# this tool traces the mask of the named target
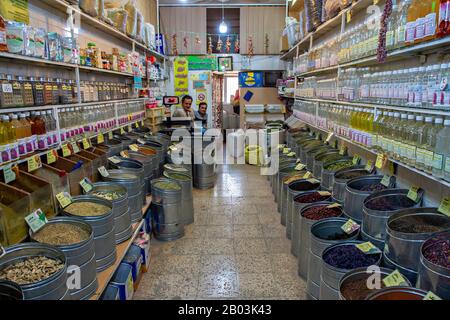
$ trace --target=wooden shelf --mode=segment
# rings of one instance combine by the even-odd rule
[[[77,65],[63,62],[59,62],[38,58],[16,54],[4,52],[0,52],[0,59],[9,61],[13,60],[15,64],[16,63],[29,64],[30,62],[34,64],[45,66],[51,66],[60,67],[73,70],[77,67]]]
[[[120,244],[116,247],[117,258],[114,264],[105,270],[97,274],[98,288],[96,292],[89,300],[99,300],[106,288],[115,272],[119,266],[127,252],[130,247],[139,233],[140,230],[144,223],[144,219],[138,223],[133,224],[133,229],[134,231],[132,237],[128,240]],[[151,196],[147,196],[147,201],[146,205],[142,209],[143,216],[151,204]]]

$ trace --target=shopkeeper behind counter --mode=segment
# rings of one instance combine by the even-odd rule
[[[188,95],[184,95],[181,100],[182,108],[177,108],[174,112],[172,116],[172,118],[178,118],[176,117],[183,118],[191,118],[193,121],[195,118],[194,111],[192,110],[192,106],[193,98]]]
[[[207,126],[207,103],[203,102],[201,102],[198,107],[198,111],[195,111],[195,121],[201,121],[204,128],[205,127]]]

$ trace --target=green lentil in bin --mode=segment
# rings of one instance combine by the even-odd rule
[[[127,264],[131,266],[132,268],[132,274],[133,280],[135,283],[138,279],[141,273],[142,258],[141,251],[140,247],[134,244],[130,246],[130,247],[123,259],[122,262]]]

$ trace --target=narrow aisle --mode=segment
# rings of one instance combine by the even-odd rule
[[[184,237],[174,242],[162,242],[152,239],[150,270],[143,277],[133,299],[305,299],[306,284],[297,274],[297,261],[290,253],[290,241],[286,238],[285,229],[280,223],[280,218],[267,178],[259,175],[259,168],[247,165],[224,165],[218,167],[217,183],[214,189],[206,190],[194,190],[195,223],[186,227]]]

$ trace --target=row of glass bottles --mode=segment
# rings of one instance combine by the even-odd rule
[[[143,120],[145,117],[145,111],[142,105],[142,102],[131,102],[129,103],[122,103],[118,104],[118,117],[119,125],[123,125],[128,123],[130,122],[134,122],[139,120]]]
[[[131,98],[131,89],[129,85],[121,83],[100,82],[82,81],[81,80],[80,85],[81,101],[84,103],[89,102],[93,102],[126,99]]]
[[[314,103],[303,102],[297,101],[294,108],[299,118],[305,122],[310,123],[325,130],[335,132],[336,135],[344,137],[358,144],[362,144],[379,152],[385,152],[392,158],[439,178],[450,182],[450,118],[445,119],[441,116],[435,117],[403,112],[385,110],[379,111],[375,114],[374,109],[322,104],[317,111]]]

